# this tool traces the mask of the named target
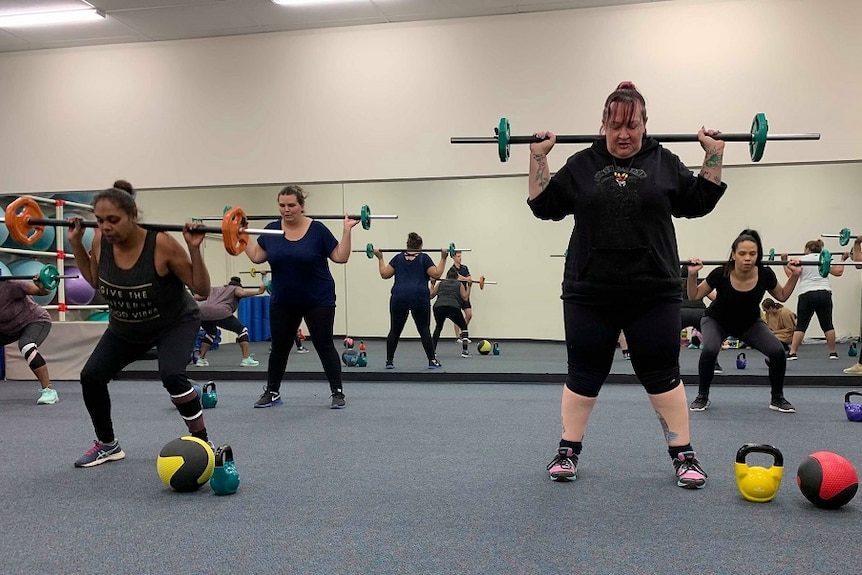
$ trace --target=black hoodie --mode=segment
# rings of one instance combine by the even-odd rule
[[[718,185],[694,174],[674,154],[660,146],[656,140],[645,136],[640,152],[626,160],[616,159],[608,152],[605,139],[596,140],[591,147],[571,156],[564,167],[553,176],[545,190],[527,203],[537,218],[559,221],[571,213],[575,218],[575,226],[570,239],[565,263],[562,298],[585,303],[611,303],[621,297],[679,301],[679,255],[672,217],[700,217],[712,211],[726,189],[726,184]]]

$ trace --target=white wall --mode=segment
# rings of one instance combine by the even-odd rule
[[[7,54],[0,55],[0,192],[40,192],[101,189],[120,176],[142,188],[165,189],[140,194],[147,221],[179,222],[188,217],[221,214],[224,204],[241,205],[250,213],[275,213],[277,182],[336,182],[310,185],[309,212],[338,213],[368,203],[378,213],[398,213],[401,219],[354,232],[355,246],[402,247],[408,231],[419,231],[428,246],[456,244],[474,249],[463,258],[473,271],[501,283],[476,295],[475,333],[497,337],[561,338],[559,293],[562,261],[547,256],[564,250],[572,224],[535,221],[524,204],[526,151],[515,147],[511,163],[500,164],[493,147],[452,146],[450,136],[489,136],[501,115],[509,118],[516,134],[547,127],[561,133],[597,132],[602,101],[620,80],[633,79],[647,96],[651,133],[693,132],[703,124],[733,132],[747,132],[754,112],[766,112],[773,133],[821,131],[821,142],[769,143],[763,165],[751,166],[746,144],[729,145],[726,173],[730,192],[710,217],[678,224],[681,256],[724,257],[735,234],[745,226],[760,229],[768,246],[795,250],[824,231],[858,228],[859,163],[809,164],[862,159],[862,118],[853,99],[862,87],[860,74],[862,3],[839,0],[680,0],[629,6],[495,17]],[[377,277],[374,264],[357,253],[348,265],[335,268],[339,307],[336,330],[379,336],[386,332],[388,284]],[[836,326],[841,335],[859,332],[859,273],[836,280]],[[206,254],[216,284],[251,264],[243,257],[229,258],[211,241]],[[697,166],[703,157],[696,143],[671,146],[687,164]],[[551,157],[555,168],[576,148],[560,146]]]
[[[0,134],[0,191],[98,189],[117,173],[145,188],[307,181],[334,181],[465,176],[522,172],[526,161],[522,150],[510,164],[500,165],[492,150],[449,145],[450,136],[490,135],[500,116],[510,117],[515,133],[547,128],[563,133],[595,133],[604,96],[622,79],[633,79],[648,97],[652,132],[693,132],[702,124],[745,133],[755,112],[766,112],[774,132],[823,132],[820,143],[774,143],[767,148],[767,162],[798,162],[862,158],[862,118],[852,101],[862,86],[859,74],[861,3],[844,0],[680,0],[618,7],[171,42],[103,46],[0,55]],[[748,163],[746,145],[734,145],[727,162]],[[696,144],[678,147],[687,164],[699,162]]]

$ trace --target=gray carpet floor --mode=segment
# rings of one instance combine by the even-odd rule
[[[710,410],[692,414],[693,443],[710,477],[705,490],[677,489],[659,425],[642,389],[628,385],[605,385],[591,421],[576,482],[550,482],[545,469],[559,438],[559,385],[476,384],[467,377],[458,383],[362,382],[346,384],[347,410],[328,410],[328,386],[321,381],[293,381],[283,384],[284,406],[253,410],[260,382],[224,380],[218,383],[218,406],[205,414],[215,444],[231,443],[242,479],[238,494],[218,497],[207,486],[192,494],[171,493],[157,478],[155,461],[161,447],[185,429],[158,381],[121,380],[111,384],[116,430],[127,459],[90,469],[73,469],[72,462],[89,447],[93,434],[76,382],[57,382],[61,403],[37,407],[34,383],[0,381],[0,499],[3,503],[0,572],[4,574],[152,574],[175,573],[419,574],[488,573],[538,574],[681,573],[855,573],[862,506],[858,497],[838,511],[823,511],[806,501],[795,484],[796,468],[811,451],[830,450],[862,465],[862,424],[848,422],[843,411],[844,387],[795,387],[786,394],[800,412],[791,415],[768,411],[768,387],[715,384]],[[762,505],[743,501],[735,485],[734,455],[747,442],[773,444],[785,454],[785,478],[774,501]],[[749,457],[751,465],[771,465],[771,461],[756,454]]]

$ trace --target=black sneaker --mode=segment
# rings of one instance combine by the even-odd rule
[[[559,447],[557,453],[547,467],[550,477],[555,481],[567,481],[576,479],[576,469],[578,458],[573,452],[571,448]]]
[[[769,409],[781,412],[782,413],[795,413],[796,411],[790,402],[786,400],[782,395],[778,397],[773,399],[769,405]]]
[[[622,354],[624,359],[626,360],[630,360],[630,354],[629,350],[622,350]]]
[[[428,369],[438,369],[442,367],[441,363],[436,359],[432,359],[434,360],[430,360],[428,365]]]
[[[687,489],[701,489],[705,486],[705,482],[707,475],[702,468],[693,451],[687,451],[679,454],[677,458],[673,460],[678,486]]]
[[[280,393],[276,391],[271,391],[264,387],[264,391],[258,400],[254,404],[254,408],[264,408],[282,404],[283,403],[280,397]]]
[[[694,400],[691,403],[689,407],[690,411],[705,411],[710,404],[708,397],[704,395],[698,394]]]
[[[330,409],[342,409],[346,408],[345,394],[338,392],[331,395],[331,400]]]
[[[395,367],[392,361],[387,361],[384,368],[388,370],[395,369]]]
[[[798,357],[796,353],[788,353],[787,356],[787,360],[790,361],[798,360]]]
[[[723,370],[718,362],[716,360],[714,367],[714,374],[722,374],[723,372]]]
[[[837,352],[831,352],[829,355],[829,359],[832,360],[838,360],[839,358]]]

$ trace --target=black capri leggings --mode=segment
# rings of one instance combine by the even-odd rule
[[[566,385],[572,392],[588,397],[597,397],[604,382],[610,372],[618,338],[621,330],[625,333],[634,370],[647,393],[655,395],[673,390],[680,384],[679,363],[680,303],[672,301],[647,301],[625,306],[617,304],[587,305],[564,300],[564,318],[568,360],[568,370]]]
[[[798,298],[797,315],[797,324],[794,331],[805,333],[815,312],[820,326],[824,333],[828,331],[834,330],[833,319],[833,307],[832,292],[829,290],[818,290],[800,294]]]
[[[448,318],[463,331],[469,330],[461,308],[442,306],[434,306],[433,311],[436,326],[432,335],[434,351],[436,351],[437,345],[445,322]]]
[[[236,316],[231,315],[226,318],[215,320],[201,320],[201,327],[209,336],[216,336],[218,328],[223,328],[236,334],[240,334],[246,328]]]
[[[335,307],[322,307],[298,308],[270,303],[271,350],[268,362],[267,377],[267,390],[278,391],[288,363],[288,357],[296,338],[301,323],[304,318],[308,328],[310,337],[328,380],[332,393],[342,393],[342,375],[340,358],[333,341]]]

